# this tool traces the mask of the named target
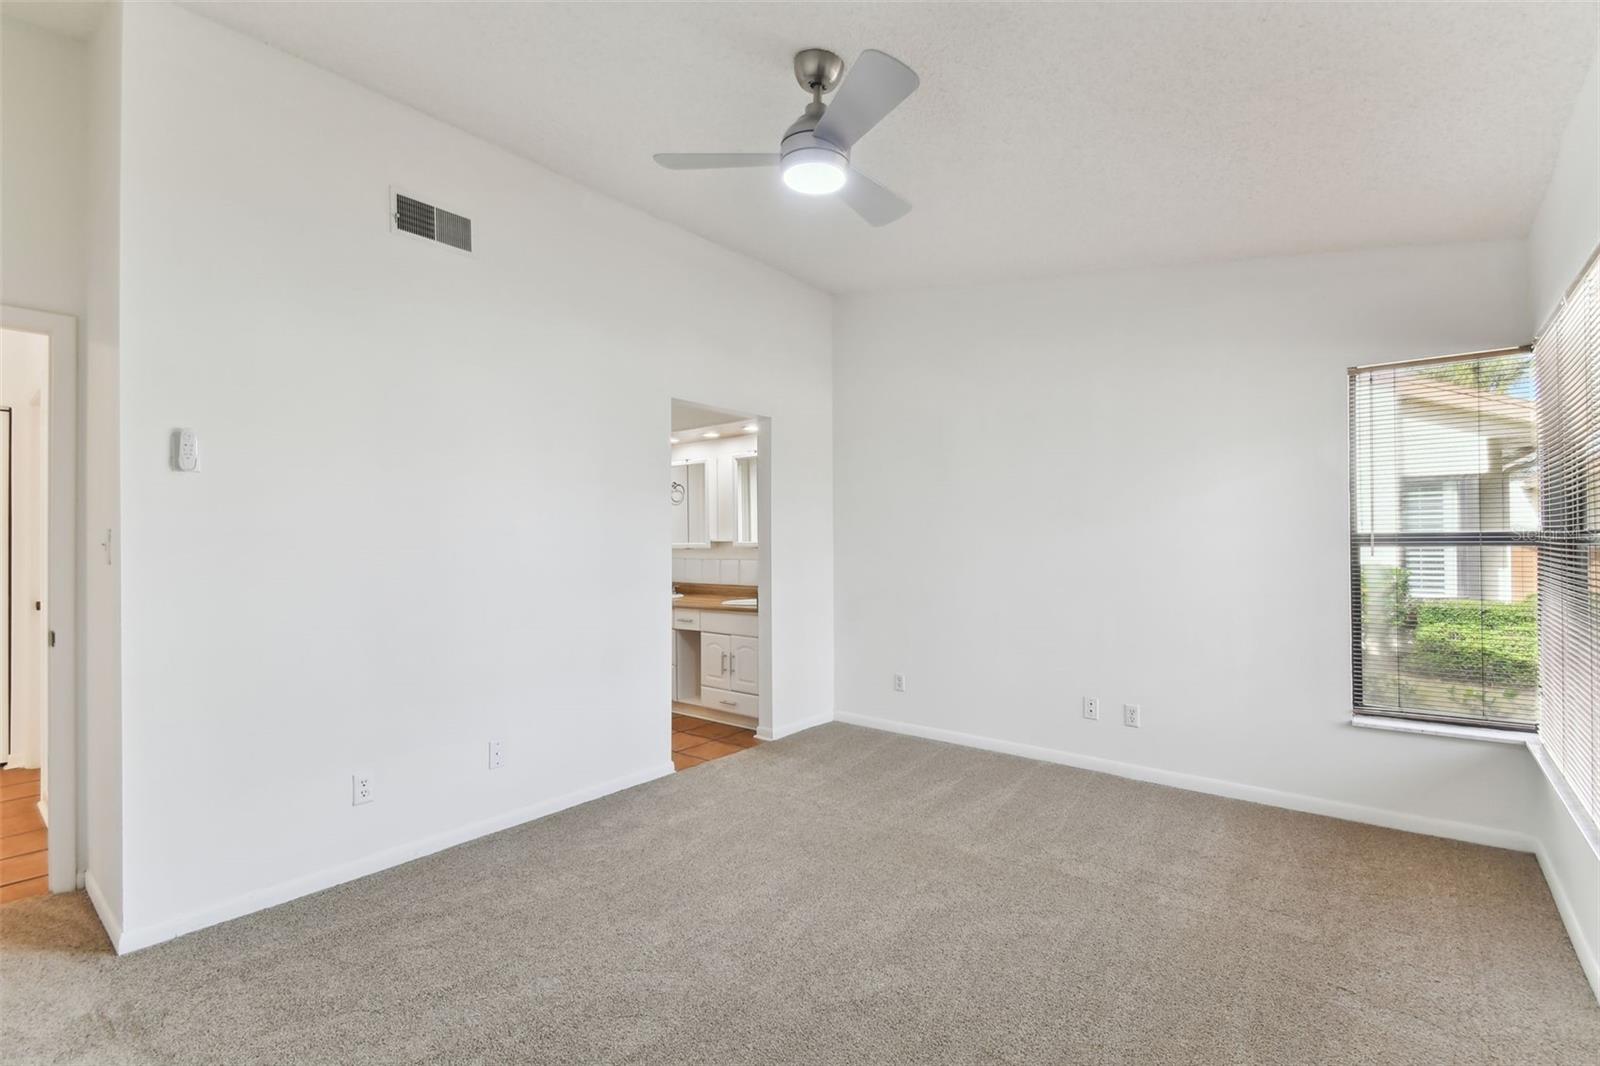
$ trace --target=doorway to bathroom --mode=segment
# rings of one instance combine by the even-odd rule
[[[674,399],[671,410],[669,477],[672,599],[671,622],[672,670],[669,701],[674,766],[682,772],[757,746],[770,713],[764,714],[765,643],[762,639],[766,596],[763,551],[763,519],[768,490],[762,468],[766,420],[750,414]]]

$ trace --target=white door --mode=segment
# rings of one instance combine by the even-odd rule
[[[730,638],[732,658],[730,673],[730,686],[733,691],[754,694],[759,691],[759,643],[757,638],[745,636],[734,636]]]
[[[728,690],[732,655],[731,639],[728,635],[702,632],[701,637],[701,686]]]

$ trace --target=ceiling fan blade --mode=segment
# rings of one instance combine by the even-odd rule
[[[870,49],[863,52],[849,71],[816,127],[815,136],[847,150],[913,92],[921,84],[917,74],[898,60],[882,52]]]
[[[873,227],[884,226],[901,218],[911,210],[911,204],[896,194],[873,181],[856,168],[852,167],[847,181],[837,195]]]
[[[662,153],[654,155],[654,160],[662,167],[675,170],[696,170],[763,167],[777,165],[780,157],[775,153]]]

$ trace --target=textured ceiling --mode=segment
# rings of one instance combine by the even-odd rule
[[[1519,237],[1527,232],[1597,37],[1596,4],[866,4],[708,3],[458,4],[242,2],[192,5],[195,10],[497,143],[591,187],[832,291],[1043,276],[1072,270],[1455,240]],[[789,69],[794,50],[827,46],[850,61],[867,46],[890,52],[920,72],[923,87],[855,149],[856,165],[914,202],[912,215],[884,229],[868,228],[839,203],[787,194],[771,171],[665,172],[649,158],[658,151],[768,151],[806,102]]]

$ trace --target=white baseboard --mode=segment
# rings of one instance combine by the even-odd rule
[[[42,797],[36,804],[36,808],[47,830],[49,826],[49,819],[47,801]]]
[[[1596,997],[1600,1002],[1600,961],[1596,954],[1596,945],[1589,942],[1583,921],[1573,905],[1573,898],[1560,874],[1561,867],[1550,854],[1542,840],[1537,853],[1541,869],[1580,963]],[[1590,850],[1589,858],[1600,864],[1600,827],[1585,809],[1541,742],[1534,740],[1529,742],[1528,748],[1565,814]],[[1600,919],[1600,899],[1590,903],[1598,909],[1591,916]]]
[[[1544,845],[1541,841],[1535,851],[1539,864],[1581,967],[1597,1000],[1600,1001],[1600,961],[1596,955],[1594,946],[1588,942],[1571,899],[1559,874]]]
[[[1538,852],[1538,840],[1525,833],[1367,806],[1102,758],[1066,751],[859,714],[835,712],[836,721],[1095,771],[1132,779],[1298,811],[1523,852]]]
[[[123,933],[120,921],[112,911],[92,871],[85,873],[83,880],[84,888],[99,919],[114,949],[120,954],[122,950],[121,945]]]
[[[605,796],[676,772],[670,761],[579,790],[386,849],[347,862],[225,900],[221,903],[155,924],[119,931],[111,936],[118,953],[128,953],[304,896]]]
[[[777,740],[834,720],[834,715],[830,713],[823,713],[801,721],[788,724],[778,729],[757,731],[757,738],[764,741]]]

